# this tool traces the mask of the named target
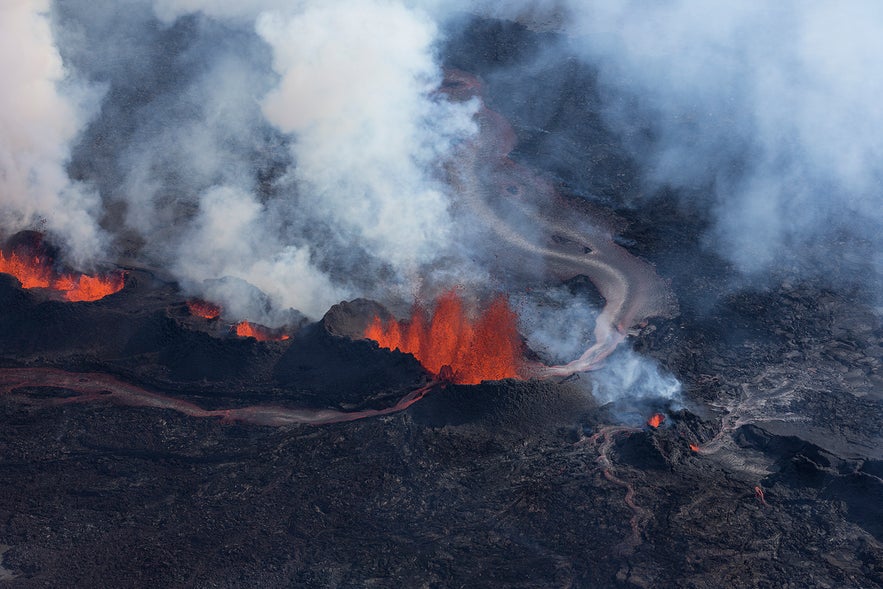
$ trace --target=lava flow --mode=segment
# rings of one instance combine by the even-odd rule
[[[207,319],[215,319],[219,317],[221,312],[221,307],[213,303],[199,299],[193,299],[186,302],[188,311],[191,315],[201,317]]]
[[[262,405],[208,410],[186,401],[148,391],[105,374],[95,373],[76,373],[50,368],[27,368],[23,369],[0,369],[0,393],[13,393],[17,388],[32,387],[60,388],[75,391],[79,395],[43,400],[50,405],[59,405],[109,399],[124,405],[171,409],[193,417],[219,417],[228,422],[239,422],[270,426],[301,424],[319,425],[351,421],[389,414],[404,410],[420,400],[428,393],[443,384],[433,382],[409,392],[393,405],[382,409],[367,409],[349,412],[330,409],[290,408]]]
[[[14,252],[7,257],[0,251],[0,273],[6,273],[16,277],[25,289],[40,288],[50,289],[60,292],[65,300],[72,302],[95,301],[120,291],[124,286],[124,274],[119,272],[103,276],[94,276],[73,273],[57,274],[48,263],[38,256],[20,256]]]
[[[425,368],[434,374],[439,374],[446,365],[453,371],[453,382],[461,384],[477,384],[484,380],[498,380],[508,378],[518,378],[522,359],[522,346],[516,325],[516,315],[509,307],[507,299],[503,296],[496,298],[487,309],[475,319],[471,319],[464,310],[462,301],[453,290],[440,297],[430,318],[422,307],[415,305],[410,321],[391,320],[385,323],[377,315],[364,333],[365,337],[375,341],[382,347],[412,354]]]
[[[268,328],[258,324],[254,324],[247,321],[243,321],[236,324],[234,330],[236,335],[242,337],[251,337],[259,341],[281,341],[288,340],[290,336],[286,334],[279,334]]]
[[[650,417],[647,424],[654,428],[658,428],[662,424],[665,419],[664,415],[660,413],[657,413]]]

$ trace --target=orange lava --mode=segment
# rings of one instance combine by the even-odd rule
[[[221,307],[213,303],[198,299],[188,300],[186,304],[189,312],[192,315],[208,319],[215,319],[219,317],[221,312]]]
[[[440,297],[431,316],[419,305],[414,307],[410,321],[398,321],[394,319],[385,324],[376,316],[363,335],[375,341],[382,347],[412,354],[426,369],[435,374],[441,373],[443,367],[449,366],[453,373],[453,382],[461,384],[477,384],[484,380],[495,380],[519,377],[519,369],[522,363],[522,346],[516,325],[516,314],[510,309],[507,298],[499,295],[478,318],[470,318],[463,308],[463,303],[455,291],[449,291]]]
[[[57,274],[41,257],[22,257],[13,252],[7,257],[0,251],[0,273],[11,274],[21,282],[23,289],[43,288],[59,291],[66,300],[71,302],[96,301],[121,290],[124,286],[124,273],[117,272],[104,276],[94,276],[73,273]]]
[[[653,428],[657,428],[663,423],[665,419],[664,415],[660,413],[656,413],[649,419],[647,423]]]
[[[690,444],[689,446],[690,450],[694,452],[698,452],[699,450],[699,446],[695,444]]]
[[[278,334],[269,328],[258,324],[254,324],[247,321],[243,321],[235,325],[235,332],[237,336],[244,337],[252,337],[259,341],[283,341],[288,340],[290,336],[286,334]]]

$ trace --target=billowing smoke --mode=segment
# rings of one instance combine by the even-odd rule
[[[418,9],[383,0],[348,0],[344,2],[218,2],[129,0],[124,10],[99,10],[83,0],[67,0],[56,3],[57,34],[63,55],[81,80],[110,86],[99,116],[75,151],[74,170],[98,182],[117,248],[168,267],[190,293],[218,300],[232,317],[277,324],[286,320],[292,307],[315,319],[338,300],[359,295],[409,300],[432,273],[448,271],[435,261],[455,257],[466,274],[469,263],[453,246],[449,188],[443,181],[445,162],[454,146],[474,131],[474,104],[449,102],[439,91],[443,75],[436,54],[439,33],[433,21]],[[266,294],[258,298],[243,282]]]
[[[101,252],[102,235],[97,222],[100,214],[98,196],[89,187],[70,180],[65,167],[69,160],[71,143],[81,130],[96,96],[95,91],[70,79],[54,42],[47,13],[49,0],[9,0],[0,4],[0,77],[4,87],[0,97],[0,230],[13,231],[24,228],[45,228],[67,247],[74,258],[83,263]]]
[[[289,18],[276,12],[259,17],[257,30],[273,49],[273,68],[281,77],[280,84],[262,101],[265,117],[284,132],[294,134],[295,179],[301,193],[300,212],[333,221],[335,228],[400,269],[411,270],[435,257],[451,241],[451,226],[444,184],[430,172],[444,160],[453,140],[472,131],[471,109],[456,106],[431,95],[441,84],[441,72],[431,52],[437,29],[426,17],[397,4],[372,0],[357,0],[321,4]]]

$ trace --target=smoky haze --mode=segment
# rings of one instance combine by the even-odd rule
[[[4,231],[44,227],[79,265],[101,257],[132,257],[169,269],[187,293],[219,301],[233,318],[278,325],[290,320],[293,308],[315,319],[341,299],[363,296],[403,305],[433,286],[486,284],[488,254],[477,240],[462,239],[473,221],[458,215],[456,189],[446,182],[446,167],[476,130],[477,101],[455,102],[438,90],[443,78],[443,49],[477,14],[517,20],[541,31],[532,51],[486,74],[494,82],[530,88],[532,113],[591,92],[593,115],[635,163],[642,194],[609,191],[602,197],[588,175],[572,191],[617,206],[648,206],[661,191],[676,193],[684,206],[709,220],[703,243],[739,271],[738,287],[766,284],[782,275],[880,285],[883,210],[880,194],[883,110],[877,103],[883,87],[883,39],[877,32],[883,10],[876,2],[739,2],[710,4],[691,0],[611,2],[454,2],[389,0],[291,1],[124,0],[102,8],[87,0],[13,0],[0,7],[3,51],[0,68],[8,89],[0,98],[0,180]],[[553,325],[571,323],[584,304],[561,300],[553,313],[524,301],[543,321],[522,320],[529,339],[560,358],[579,345]],[[542,73],[571,60],[590,73],[584,86]],[[579,151],[559,150],[545,163],[577,170],[585,165]],[[569,121],[559,121],[541,132],[565,133]]]
[[[544,153],[531,159],[559,174],[573,192],[620,206],[654,206],[656,196],[672,194],[709,225],[702,242],[737,271],[732,288],[767,286],[785,276],[816,281],[829,286],[864,286],[869,293],[879,292],[883,270],[883,200],[880,187],[883,174],[883,112],[877,99],[883,89],[883,41],[877,31],[883,18],[881,4],[865,0],[837,3],[788,1],[772,4],[760,1],[708,3],[701,0],[557,1],[484,4],[487,13],[524,22],[545,32],[551,27],[561,35],[543,35],[518,58],[483,72],[497,85],[508,116],[554,125],[560,140],[540,140]],[[575,126],[580,99],[599,113],[601,123],[633,161],[641,184],[638,190],[609,191],[616,176],[592,169],[586,153],[579,159],[582,129]],[[456,36],[463,19],[452,21],[450,32]],[[584,68],[576,74],[572,62],[580,62]]]
[[[705,243],[735,265],[750,285],[782,270],[806,278],[826,277],[858,283],[870,277],[872,290],[880,286],[883,213],[880,182],[883,177],[883,113],[878,98],[883,90],[883,38],[879,34],[883,5],[874,1],[826,2],[708,2],[679,0],[664,3],[639,1],[574,3],[571,8],[569,50],[597,69],[605,103],[605,121],[624,141],[640,165],[648,191],[672,186],[686,203],[710,213],[712,224]]]

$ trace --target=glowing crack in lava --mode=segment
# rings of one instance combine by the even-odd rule
[[[59,291],[65,300],[72,302],[89,302],[98,300],[122,290],[125,284],[125,273],[117,272],[103,276],[92,276],[84,274],[71,273],[57,274],[47,262],[38,256],[21,256],[13,252],[7,257],[0,251],[0,273],[6,273],[16,277],[25,289],[41,288]]]
[[[186,305],[188,310],[191,315],[208,319],[217,319],[220,315],[221,311],[221,307],[213,303],[199,299],[193,299],[187,301]]]
[[[268,341],[284,341],[289,339],[290,335],[277,333],[273,330],[264,326],[246,321],[242,321],[235,325],[234,330],[236,335],[242,337],[251,337],[261,342]]]
[[[474,319],[465,312],[462,301],[455,291],[449,291],[440,297],[430,318],[422,307],[414,306],[410,321],[391,320],[385,323],[376,315],[363,336],[375,341],[382,347],[412,354],[425,368],[434,374],[439,374],[446,365],[453,371],[453,382],[461,384],[477,384],[484,380],[496,380],[519,377],[519,369],[522,363],[522,344],[516,328],[516,317],[504,296],[497,297],[484,312]]]

